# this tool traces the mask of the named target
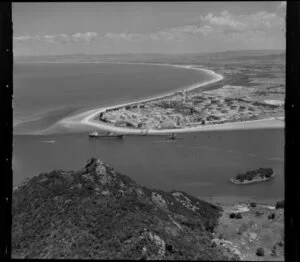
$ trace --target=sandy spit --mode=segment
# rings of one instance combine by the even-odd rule
[[[142,130],[120,127],[98,121],[98,120],[93,119],[98,115],[108,109],[130,105],[136,103],[148,102],[155,99],[159,99],[174,94],[178,90],[153,97],[128,103],[107,107],[98,108],[80,113],[76,115],[62,119],[50,128],[36,132],[36,134],[49,134],[58,128],[69,129],[84,131],[101,130],[126,134],[141,134]],[[190,127],[179,129],[170,129],[158,130],[148,129],[147,132],[148,135],[176,133],[198,132],[203,131],[231,130],[250,129],[279,128],[284,128],[284,118],[276,118],[271,118],[258,120],[219,124]],[[178,67],[194,70],[204,71],[213,77],[212,80],[194,84],[184,88],[184,90],[191,90],[223,80],[223,75],[218,74],[211,70],[196,67],[192,65],[181,65],[159,64],[154,64],[156,65]]]

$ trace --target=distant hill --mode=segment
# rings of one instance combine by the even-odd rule
[[[193,197],[183,192],[172,192],[168,193],[160,190],[150,189],[140,186],[128,177],[117,172],[111,167],[98,159],[91,158],[83,169],[76,172],[54,171],[47,174],[41,174],[26,181],[14,190],[13,194],[12,253],[12,258],[77,259],[152,259],[209,260],[218,260],[239,259],[236,255],[232,255],[221,246],[212,245],[212,233],[217,224],[221,212],[221,208]]]

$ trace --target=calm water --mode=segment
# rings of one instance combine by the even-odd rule
[[[22,135],[14,135],[13,161],[14,185],[18,184],[25,178],[55,169],[74,170],[83,166],[89,157],[98,157],[109,163],[120,172],[128,175],[139,183],[148,187],[155,187],[165,190],[177,189],[182,190],[199,197],[218,196],[254,197],[258,199],[276,199],[283,198],[284,192],[283,160],[284,156],[284,129],[266,129],[261,130],[219,131],[186,134],[178,135],[176,142],[167,141],[162,137],[157,136],[143,137],[137,137],[129,136],[122,140],[106,140],[90,141],[85,134],[56,134],[44,136]],[[29,124],[28,131],[46,126],[67,114],[73,113],[81,107],[104,105],[127,101],[133,98],[145,97],[191,84],[203,79],[204,75],[197,72],[174,68],[136,65],[129,66],[105,64],[73,65],[49,64],[42,67],[35,65],[22,65],[15,70],[15,110],[14,114],[15,120],[29,118],[42,112],[47,114],[35,121],[35,125]],[[271,182],[242,186],[238,186],[230,183],[229,178],[240,172],[243,172],[261,167],[271,167],[279,173]],[[39,104],[32,103],[43,99]],[[66,105],[67,109],[58,109]],[[94,89],[97,95],[91,94]],[[162,75],[161,70],[166,70]],[[54,107],[54,111],[49,110]]]
[[[178,89],[195,83],[209,80],[211,77],[200,71],[191,70],[166,66],[135,64],[111,64],[107,63],[91,64],[85,64],[16,64],[14,68],[14,97],[13,101],[14,109],[14,134],[27,134],[47,127],[66,116],[92,108],[108,105],[112,105],[141,98],[151,97],[164,92]]]

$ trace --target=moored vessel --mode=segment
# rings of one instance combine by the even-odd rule
[[[96,131],[93,132],[89,134],[89,138],[117,138],[122,139],[124,135],[123,134],[119,134],[110,132],[108,132],[105,134],[100,134]]]

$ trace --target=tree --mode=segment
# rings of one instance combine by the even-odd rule
[[[260,247],[258,249],[257,247],[256,254],[258,256],[264,256],[264,249]]]
[[[275,213],[270,214],[268,215],[268,219],[274,219],[275,217]]]
[[[234,213],[230,213],[229,218],[234,219],[232,218],[236,218],[236,214]]]
[[[279,200],[276,204],[276,209],[284,208],[284,200],[280,201]]]
[[[241,219],[242,217],[241,213],[237,213],[235,217],[237,219]]]

